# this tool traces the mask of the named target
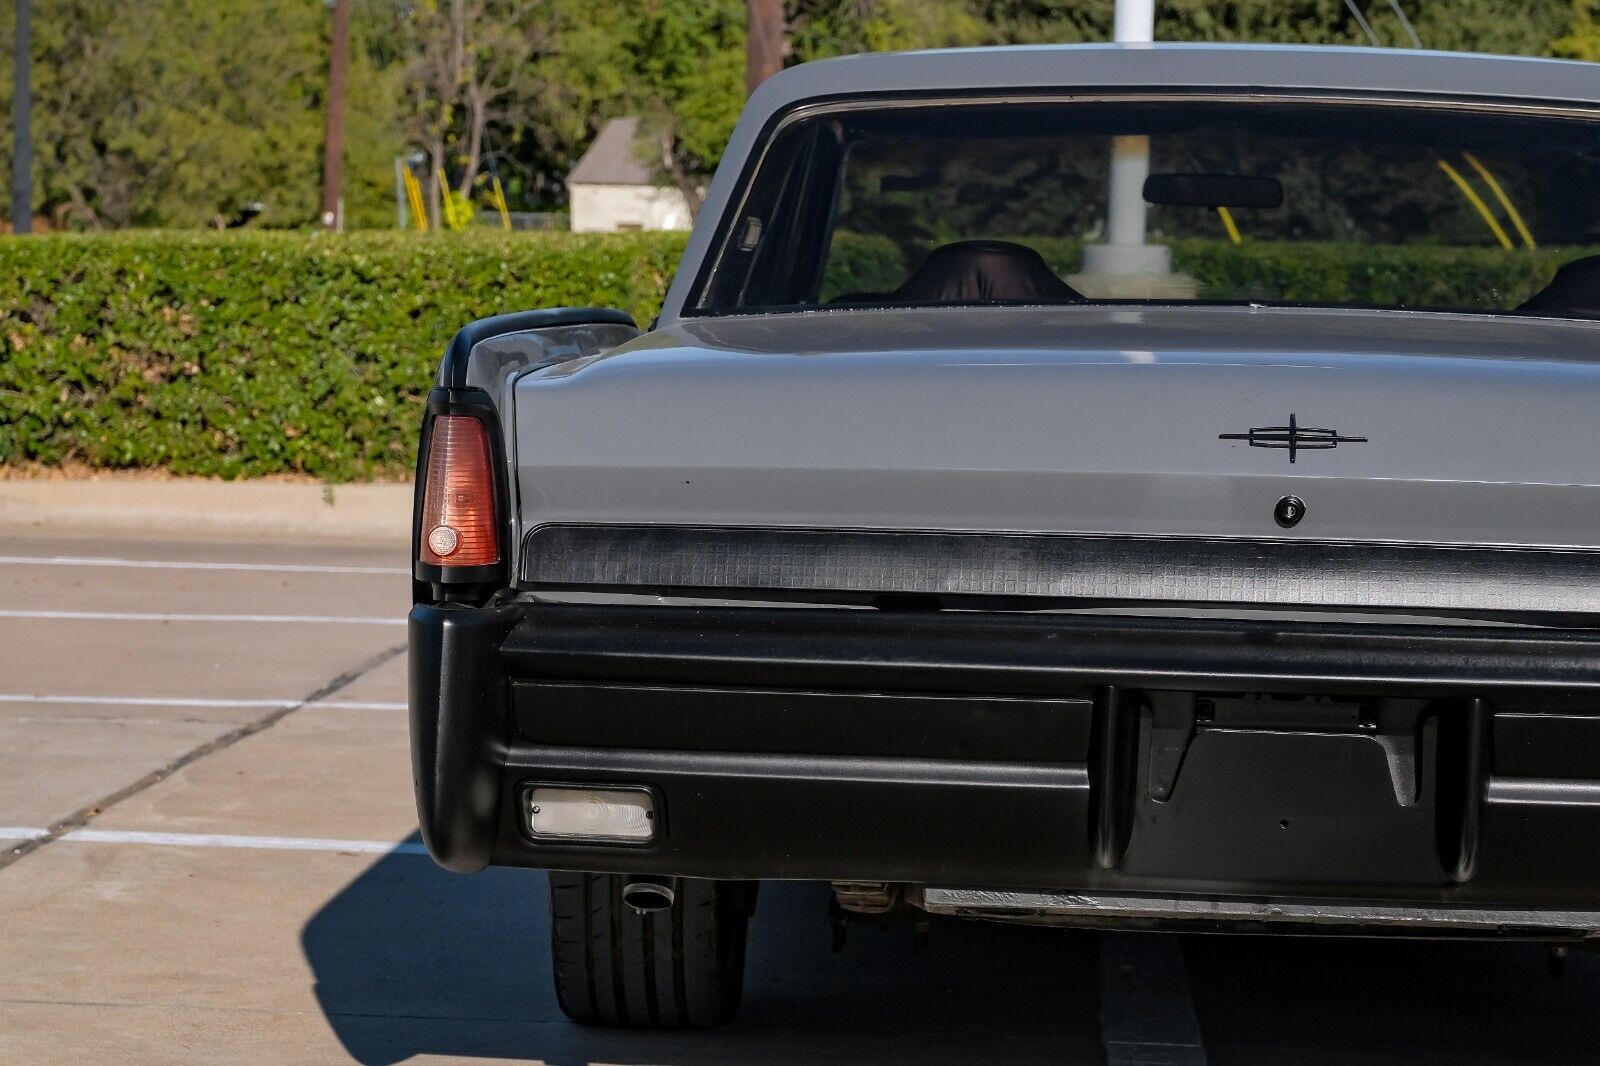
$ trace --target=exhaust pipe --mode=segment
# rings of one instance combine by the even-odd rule
[[[622,890],[622,902],[640,915],[656,913],[668,910],[673,906],[675,900],[674,879],[668,878],[642,877],[625,884]]]

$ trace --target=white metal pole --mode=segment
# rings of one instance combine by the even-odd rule
[[[1148,136],[1131,135],[1113,138],[1108,193],[1106,243],[1086,249],[1085,268],[1087,272],[1109,274],[1158,274],[1170,271],[1170,257],[1166,247],[1146,245],[1147,210],[1142,190],[1150,168]],[[1114,21],[1114,41],[1119,44],[1148,44],[1154,41],[1154,0],[1116,0]]]
[[[1149,43],[1153,41],[1154,25],[1154,0],[1118,0],[1115,7],[1114,40],[1118,43]]]
[[[1107,242],[1114,248],[1129,248],[1145,245],[1148,218],[1142,189],[1149,172],[1149,138],[1142,136],[1116,137],[1113,142],[1108,207]],[[1116,0],[1113,39],[1120,44],[1147,44],[1153,42],[1154,20],[1154,0]],[[1135,253],[1112,254],[1108,259],[1109,273],[1138,272],[1144,257]]]
[[[1143,188],[1149,173],[1149,139],[1145,136],[1120,136],[1113,138],[1108,199],[1107,242],[1114,246],[1138,246],[1145,244],[1147,219]]]

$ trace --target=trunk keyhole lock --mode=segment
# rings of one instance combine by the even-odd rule
[[[1281,528],[1292,528],[1302,520],[1306,511],[1305,505],[1301,499],[1292,495],[1288,495],[1281,498],[1274,507],[1274,519]]]

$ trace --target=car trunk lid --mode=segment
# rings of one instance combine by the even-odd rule
[[[1600,421],[1600,325],[1503,316],[1251,307],[1063,307],[829,311],[684,320],[606,353],[529,373],[515,386],[515,448],[521,528],[557,523],[1077,533],[1144,536],[1285,537],[1335,541],[1600,547]],[[1290,495],[1303,501],[1304,519],[1286,530],[1279,502]]]

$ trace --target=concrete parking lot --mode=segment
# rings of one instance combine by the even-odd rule
[[[405,556],[400,546],[48,536],[0,530],[0,1063],[535,1061],[557,1063],[917,1062],[1320,1063],[1600,1061],[1593,1020],[1600,1009],[1600,957],[1573,957],[1566,977],[1550,977],[1540,946],[1081,934],[954,922],[935,924],[926,953],[915,953],[909,930],[860,930],[834,955],[819,885],[767,885],[753,927],[744,1009],[736,1023],[713,1033],[655,1036],[585,1030],[564,1022],[554,1003],[545,949],[546,891],[540,874],[505,870],[464,877],[438,871],[421,851],[411,799],[404,698]]]

